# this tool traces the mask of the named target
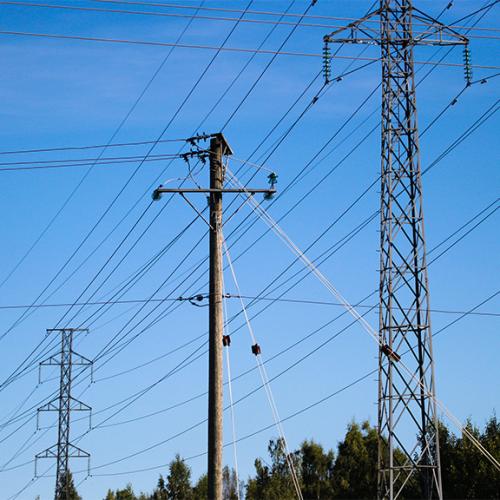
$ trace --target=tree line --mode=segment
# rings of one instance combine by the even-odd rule
[[[269,441],[267,459],[257,458],[254,463],[255,473],[245,481],[239,480],[235,471],[226,466],[223,472],[223,482],[224,500],[294,500],[297,495],[290,469],[289,462],[293,463],[299,487],[305,500],[372,499],[377,496],[377,473],[378,441],[376,429],[366,422],[360,424],[353,421],[348,426],[345,436],[337,445],[336,450],[327,449],[313,440],[305,440],[298,449],[287,455],[282,439]],[[444,499],[500,499],[500,473],[495,468],[467,438],[453,434],[445,424],[439,423],[441,468]],[[160,475],[155,488],[149,493],[135,493],[132,484],[127,484],[125,488],[107,492],[102,500],[207,500],[207,478],[205,474],[193,483],[190,468],[180,455],[176,455],[169,465],[165,476]],[[496,459],[500,459],[500,423],[494,414],[487,422],[482,431],[468,420],[466,427]],[[403,499],[421,499],[421,491],[418,477],[412,477],[404,489]],[[70,497],[66,500],[81,500],[73,484],[73,480],[69,476]]]

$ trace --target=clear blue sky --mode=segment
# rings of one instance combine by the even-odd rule
[[[85,499],[100,499],[107,490],[132,482],[136,491],[150,491],[165,468],[137,473],[112,475],[168,463],[176,453],[189,458],[206,450],[205,423],[178,437],[172,437],[202,420],[206,414],[205,395],[167,412],[131,422],[124,422],[171,406],[206,391],[207,359],[204,355],[162,382],[121,413],[112,416],[121,406],[98,412],[148,386],[172,370],[203,342],[204,338],[130,373],[109,377],[157,358],[206,332],[208,309],[170,302],[149,304],[139,313],[140,304],[115,305],[90,325],[90,334],[77,338],[77,351],[91,359],[116,335],[135,335],[168,306],[180,307],[144,332],[108,363],[96,363],[95,384],[75,383],[74,395],[94,408],[93,425],[112,417],[77,443],[92,455],[92,476],[78,487]],[[106,144],[171,49],[167,47],[0,35],[2,56],[0,86],[2,151]],[[0,282],[7,277],[88,171],[84,181],[39,243],[0,289],[0,305],[31,304],[86,235],[136,168],[137,163],[116,163],[99,166],[1,172],[0,207],[3,215]],[[379,89],[325,150],[329,155],[268,209],[276,219],[303,198],[281,225],[303,250],[378,177],[380,166],[380,136],[377,130],[344,161],[340,162],[379,120],[380,93]],[[437,255],[498,206],[498,115],[493,116],[423,177],[427,243],[429,251],[488,206],[492,207],[428,257]],[[481,427],[498,405],[498,315],[465,316],[435,338],[437,395],[462,422],[469,417]],[[498,290],[498,212],[494,213],[429,267],[433,328],[436,332]],[[163,161],[145,162],[101,223],[41,299],[50,304],[73,303],[150,204],[150,184],[188,175],[184,161]],[[282,419],[345,386],[376,368],[377,345],[359,326],[352,327],[271,383]],[[2,5],[2,30],[174,43],[190,19],[186,18],[88,12]],[[278,174],[281,191],[379,84],[380,69],[376,63],[331,85],[265,164]],[[278,55],[224,131],[237,159],[247,158],[321,69],[321,58]],[[175,48],[113,143],[156,140],[210,60],[215,51]],[[130,253],[91,299],[108,301],[114,289],[191,222],[195,213],[178,197],[166,205],[166,198],[151,207],[82,299],[87,301],[129,249]],[[351,419],[376,421],[377,378],[372,376],[283,424],[291,449],[310,437],[333,449]],[[203,221],[196,221],[176,245],[122,299],[147,299],[173,273],[156,297],[206,293],[206,264],[177,290],[186,273],[208,254],[206,239],[181,261],[206,231]],[[378,221],[376,217],[319,267],[351,303],[356,303],[378,287]],[[265,360],[324,325],[343,312],[338,306],[279,302],[251,321]],[[33,410],[23,419],[0,430],[0,469],[26,464],[0,474],[1,498],[16,494],[34,475],[33,457],[57,441],[57,428],[37,431]],[[234,264],[243,296],[255,296],[295,258],[272,233],[253,243],[266,229],[258,220],[231,249],[233,259],[250,247]],[[421,138],[422,167],[428,166],[498,99],[498,77],[483,85],[472,85]],[[188,138],[249,59],[250,52],[221,52],[162,139]],[[43,338],[45,329],[55,327],[69,307],[38,308],[0,341],[3,381]],[[463,68],[440,65],[418,87],[419,123],[422,131],[464,87]],[[45,382],[38,386],[36,369],[1,391],[1,423],[35,406],[57,388],[56,371],[44,369]],[[273,56],[259,53],[198,131],[218,132]],[[307,254],[313,259],[346,236],[379,207],[378,186],[374,187]],[[236,432],[240,438],[274,422],[262,389],[235,406]],[[351,323],[345,315],[266,365],[270,378],[278,374]],[[195,19],[183,35],[182,44],[219,46],[235,22]],[[271,428],[237,444],[241,479],[252,473],[254,457],[267,457],[266,446],[277,430]],[[320,54],[327,27],[299,27],[285,44],[284,51]],[[477,30],[470,46],[474,65],[496,66],[498,31]],[[230,352],[233,377],[255,366],[249,333],[243,327],[234,336]],[[365,14],[371,2],[319,0],[309,14],[351,18]],[[323,84],[319,77],[251,160],[260,164],[265,152],[297,118]],[[273,24],[239,23],[226,46],[256,48],[273,28]],[[102,149],[2,155],[3,163],[95,158]],[[326,302],[335,300],[315,278],[309,275],[284,298]],[[80,1],[64,5],[188,14],[194,11]],[[32,483],[18,498],[51,498],[54,483],[50,474]],[[440,19],[449,23],[483,6],[486,2],[458,0]],[[254,370],[232,384],[235,400],[261,384]],[[269,37],[262,49],[277,51],[293,27],[282,24]],[[149,146],[109,148],[103,157],[144,156]],[[85,324],[97,307],[73,308],[61,323],[79,313],[70,326]],[[24,310],[0,309],[1,333],[6,332]],[[447,49],[418,48],[416,60],[439,60]],[[250,9],[284,11],[291,3],[254,1]],[[239,227],[250,211],[245,206],[227,223],[226,236]],[[419,7],[436,16],[449,0],[415,2]],[[334,76],[364,63],[347,59],[333,60]],[[498,6],[479,21],[479,27],[499,28]],[[244,9],[248,2],[209,1],[205,6]],[[195,479],[205,470],[205,456],[189,460]],[[177,153],[180,142],[160,144],[151,154]],[[85,459],[71,462],[78,484],[85,476]],[[498,313],[498,295],[475,312]],[[442,62],[461,64],[462,49],[454,49]],[[166,442],[130,459],[100,467],[162,441]],[[265,187],[267,171],[260,170],[249,185]],[[496,74],[496,69],[474,68],[474,80]],[[85,419],[71,426],[74,439],[87,430]],[[133,206],[133,210],[96,252],[92,252]],[[307,197],[303,196],[337,164],[336,170]],[[54,424],[55,413],[40,417],[41,428]],[[289,12],[302,13],[309,3],[297,0]],[[239,13],[203,11],[206,16],[238,17]],[[241,311],[236,298],[228,300],[229,315]],[[225,441],[231,441],[230,414],[225,415]],[[362,46],[342,50],[339,55],[359,56]],[[227,293],[237,293],[229,272],[225,277]],[[316,23],[337,26],[345,21],[310,19]],[[418,82],[432,67],[417,65]],[[377,47],[369,47],[361,57],[378,57]],[[163,208],[162,212],[133,249],[135,241]],[[379,318],[374,311],[366,317],[375,329]],[[200,171],[196,181],[207,184],[206,169]],[[224,453],[225,462],[234,465],[230,447]],[[38,472],[45,472],[52,462],[41,461]],[[252,316],[267,304],[262,302],[250,309]],[[297,262],[284,277],[302,270]],[[255,170],[251,166],[241,178],[245,182]],[[274,298],[286,289],[285,285],[269,295]],[[236,170],[242,165],[233,159],[229,168]],[[194,197],[193,202],[203,209],[204,200]],[[374,305],[375,295],[363,304]]]

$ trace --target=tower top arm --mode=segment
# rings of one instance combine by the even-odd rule
[[[324,43],[366,44],[371,45],[379,45],[385,42],[417,46],[417,45],[442,46],[468,45],[469,39],[461,34],[420,10],[410,5],[402,17],[400,10],[382,9],[377,9],[357,20],[324,36]],[[410,30],[409,16],[418,27],[418,31]],[[402,31],[405,32],[405,36],[391,36]]]

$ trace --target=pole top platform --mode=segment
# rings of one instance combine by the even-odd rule
[[[222,132],[220,132],[213,135],[213,138],[221,141],[223,150],[223,155],[225,155],[229,156],[233,155],[233,151]]]

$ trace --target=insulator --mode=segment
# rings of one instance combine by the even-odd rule
[[[271,172],[268,176],[268,180],[270,187],[271,190],[274,190],[277,183],[278,176],[275,172]],[[263,195],[265,200],[269,200],[274,197],[274,193],[272,192],[267,192]]]
[[[261,349],[259,344],[257,343],[251,346],[252,353],[256,356],[261,354]]]
[[[330,83],[331,73],[331,55],[328,40],[324,39],[323,54],[323,73],[324,79],[326,84]]]
[[[467,86],[470,86],[472,82],[472,70],[471,63],[470,50],[468,46],[464,46],[463,60],[464,62],[464,74]]]

